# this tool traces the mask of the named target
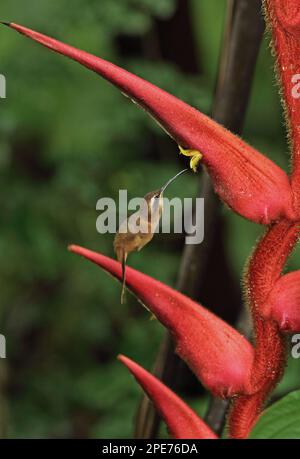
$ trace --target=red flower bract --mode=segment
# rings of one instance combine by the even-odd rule
[[[287,32],[295,34],[299,39],[300,33],[300,5],[299,0],[276,0],[274,1],[276,15],[281,25],[285,28]]]
[[[281,218],[295,219],[295,214],[293,208],[291,188],[286,173],[270,160],[220,125],[187,104],[150,83],[102,59],[17,24],[9,23],[10,27],[47,47],[76,61],[99,74],[112,83],[152,115],[156,120],[180,145],[200,151],[203,155],[203,161],[211,176],[216,191],[224,202],[241,215],[253,221],[264,224],[268,224]]]
[[[282,332],[293,333],[300,332],[300,271],[295,271],[281,277],[276,283],[267,301],[263,313],[266,318],[276,320]]]
[[[169,389],[156,378],[137,364],[128,358],[122,355],[117,358],[127,367],[150,398],[166,423],[171,436],[177,439],[218,439],[214,433],[196,413],[190,408],[173,392]]]
[[[300,124],[300,93],[299,89],[300,77],[300,4],[299,0],[266,0],[266,9],[273,35],[273,45],[275,49],[277,61],[277,69],[283,93],[284,106],[292,149],[292,162],[293,168],[291,182],[294,195],[294,205],[298,214],[300,207],[300,132],[299,128]]]
[[[199,378],[213,393],[221,397],[234,397],[228,421],[228,433],[231,438],[246,438],[262,412],[266,401],[282,376],[287,358],[285,332],[300,331],[299,303],[300,299],[300,271],[282,275],[285,264],[299,237],[300,202],[300,0],[264,0],[265,8],[272,31],[278,73],[282,84],[287,123],[293,152],[291,182],[285,172],[256,150],[197,110],[148,82],[102,59],[19,25],[11,23],[7,25],[43,45],[76,61],[99,74],[144,108],[176,141],[180,146],[195,150],[197,157],[201,157],[211,176],[215,189],[223,200],[234,210],[250,220],[268,225],[268,229],[251,256],[245,282],[253,324],[255,348],[234,329],[200,305],[178,292],[148,276],[130,268],[127,269],[127,285],[138,298],[171,332],[175,340],[177,353],[184,359]],[[214,433],[173,393],[155,378],[129,359],[121,357],[122,362],[127,366],[149,395],[169,426],[171,433],[178,438],[189,438],[195,436],[202,438],[215,438]],[[92,261],[120,280],[122,276],[121,264],[107,257],[77,246],[71,246],[70,250]]]
[[[250,393],[251,389],[249,382],[253,359],[253,349],[251,345],[246,339],[230,326],[205,308],[179,292],[144,274],[127,266],[126,275],[126,285],[138,298],[157,318],[160,322],[170,330],[176,343],[176,351],[187,363],[205,386],[215,394],[221,397],[230,397],[239,393]],[[83,256],[104,269],[118,279],[122,280],[122,271],[120,263],[101,254],[74,245],[69,248],[73,252]]]

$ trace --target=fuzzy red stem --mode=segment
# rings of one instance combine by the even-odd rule
[[[297,241],[299,234],[299,225],[285,221],[281,221],[269,228],[267,232],[258,244],[251,258],[246,279],[246,288],[254,326],[256,346],[251,382],[252,388],[256,392],[252,395],[238,397],[233,404],[229,419],[229,434],[231,438],[247,438],[264,407],[265,402],[272,391],[281,378],[286,361],[286,352],[285,339],[278,326],[274,321],[265,319],[261,316],[260,311],[279,277],[287,260]]]
[[[298,0],[265,0],[267,21],[269,22],[273,38],[273,45],[277,60],[276,64],[278,77],[282,89],[283,101],[285,112],[292,153],[292,164],[293,168],[291,181],[294,194],[294,204],[299,210],[300,206],[300,132],[299,128],[300,124],[300,94],[299,90],[300,74],[300,6]]]
[[[250,261],[246,282],[247,293],[254,327],[256,346],[251,382],[252,389],[256,392],[252,395],[238,397],[234,402],[229,419],[229,433],[232,438],[246,438],[257,420],[268,397],[282,376],[286,358],[286,349],[284,336],[277,323],[271,319],[262,318],[262,312],[276,282],[279,278],[289,255],[297,242],[299,234],[299,224],[292,224],[283,220],[271,226],[257,246]],[[299,97],[294,97],[292,85],[294,74],[299,73],[300,57],[300,8],[297,0],[265,0],[266,16],[270,23],[273,36],[273,45],[276,53],[278,74],[283,92],[287,122],[293,150],[293,163],[292,184],[294,195],[294,206],[300,208],[300,107]]]

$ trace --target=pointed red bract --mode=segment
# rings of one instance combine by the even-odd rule
[[[216,191],[224,202],[241,215],[255,222],[266,224],[284,217],[291,219],[296,219],[293,207],[291,189],[287,174],[271,161],[220,125],[190,106],[178,99],[148,82],[102,59],[19,25],[11,23],[10,27],[47,47],[76,61],[99,74],[112,83],[151,114],[164,129],[182,146],[200,151],[203,155],[203,161],[211,176]]]
[[[221,397],[230,397],[238,393],[247,393],[252,390],[249,386],[250,373],[253,361],[253,349],[251,345],[244,337],[222,320],[200,305],[179,292],[144,274],[127,266],[126,273],[126,285],[172,334],[176,344],[176,352],[183,358],[205,386],[215,394]],[[92,261],[121,281],[122,277],[121,263],[103,255],[78,246],[72,245],[70,250]]]
[[[215,434],[196,413],[173,392],[156,378],[136,363],[125,356],[120,355],[118,358],[130,371],[147,394],[166,423],[170,434],[173,438],[180,439],[215,439],[219,438]]]
[[[278,324],[281,331],[289,333],[295,333],[300,332],[300,271],[295,271],[281,277],[276,283],[269,297],[264,310],[264,317],[266,318],[275,320]]]

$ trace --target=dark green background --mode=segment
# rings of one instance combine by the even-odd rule
[[[123,366],[115,360],[120,351],[150,369],[163,332],[162,328],[132,297],[121,307],[119,286],[96,267],[68,252],[66,248],[69,243],[76,243],[113,256],[113,235],[101,235],[96,232],[96,201],[103,196],[117,197],[119,189],[128,188],[129,197],[140,196],[160,186],[187,161],[179,160],[177,146],[141,111],[131,104],[115,89],[97,76],[60,56],[53,54],[6,28],[0,28],[0,72],[7,78],[7,98],[0,101],[0,331],[7,338],[7,359],[0,361],[0,435],[11,437],[131,437],[134,414],[141,391]],[[209,114],[212,101],[223,27],[225,0],[194,0],[187,3],[190,26],[186,29],[173,27],[168,36],[168,25],[178,7],[177,0],[87,0],[60,1],[40,0],[21,1],[1,0],[1,18],[26,25],[113,61],[161,86]],[[244,134],[244,138],[287,169],[288,155],[282,116],[273,70],[273,64],[266,36],[260,55]],[[151,245],[129,259],[131,265],[171,285],[175,285],[182,245],[175,236],[157,235]],[[243,266],[262,229],[223,209],[226,226],[226,248],[237,284],[240,280]],[[198,177],[186,175],[175,183],[167,196],[195,196]],[[294,361],[276,395],[298,387],[299,364]],[[188,35],[194,51],[193,62],[184,63]],[[174,41],[183,43],[176,58],[170,56]],[[202,412],[206,402],[206,397],[192,401]],[[291,267],[299,267],[299,255],[291,259]]]

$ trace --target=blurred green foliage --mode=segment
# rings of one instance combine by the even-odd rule
[[[0,102],[0,173],[1,177],[0,254],[0,330],[7,338],[7,360],[1,362],[3,394],[0,398],[0,434],[12,437],[131,437],[132,422],[140,391],[127,372],[114,358],[121,351],[147,368],[151,367],[163,330],[134,299],[128,297],[127,305],[120,306],[120,287],[97,268],[69,253],[66,245],[74,242],[113,256],[112,235],[99,235],[96,231],[96,201],[103,196],[117,197],[118,189],[127,188],[130,196],[141,196],[160,185],[180,169],[177,148],[151,120],[108,84],[76,64],[49,52],[9,30],[0,30],[1,72],[7,78],[7,99]],[[157,39],[156,21],[171,18],[177,6],[177,0],[72,1],[72,8],[67,1],[32,0],[25,8],[24,2],[2,0],[1,18],[27,25],[113,61],[161,86],[205,112],[210,112],[225,10],[225,0],[191,0],[193,31],[202,71],[200,75],[185,75],[176,64],[140,51],[137,55],[124,52],[119,43],[126,37],[142,43]],[[244,137],[286,168],[288,158],[280,106],[266,37],[261,53]],[[131,256],[129,264],[169,284],[175,285],[182,245],[172,238],[158,237],[140,254]],[[224,209],[228,253],[238,282],[242,268],[261,229]],[[183,176],[168,193],[184,197],[195,195],[196,178]],[[284,384],[292,386],[296,379],[288,374]],[[290,263],[299,266],[298,254]],[[205,399],[196,403],[203,408]]]

